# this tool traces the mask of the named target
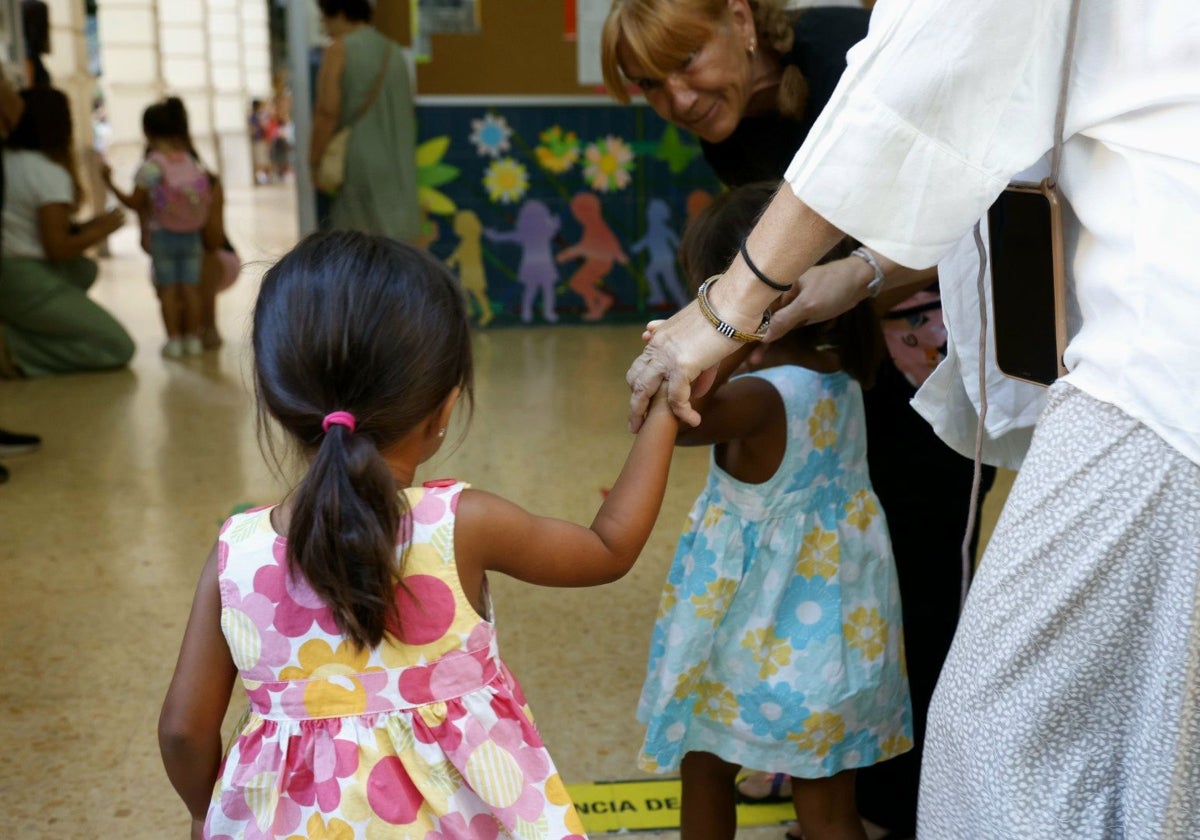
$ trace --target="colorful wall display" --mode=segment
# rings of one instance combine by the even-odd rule
[[[660,119],[647,106],[616,106],[598,98],[595,105],[548,100],[524,104],[444,104],[427,101],[418,105],[420,202],[425,219],[424,243],[459,275],[471,299],[472,315],[479,325],[640,322],[672,312],[688,301],[687,284],[675,259],[679,236],[689,217],[707,204],[721,187],[703,160],[697,140]]]

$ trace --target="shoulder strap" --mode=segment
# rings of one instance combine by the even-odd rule
[[[1054,187],[1057,183],[1064,139],[1065,118],[1071,67],[1074,52],[1080,8],[1080,0],[1072,0],[1069,12],[1066,42],[1062,64],[1061,77],[1055,124],[1055,139],[1051,159],[1051,169],[1049,184]]]
[[[396,46],[387,36],[383,36],[385,41],[383,61],[381,67],[369,96],[360,107],[351,124],[355,124],[364,117],[366,113],[375,102],[380,92],[386,77],[390,62],[391,55]]]

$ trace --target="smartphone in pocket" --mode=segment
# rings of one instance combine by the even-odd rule
[[[1062,362],[1067,336],[1065,262],[1063,243],[1062,208],[1057,188],[1044,181],[1039,184],[1012,184],[1004,191],[988,211],[989,243],[994,323],[994,343],[998,367],[1006,375],[1037,384],[1048,385],[1067,372]]]

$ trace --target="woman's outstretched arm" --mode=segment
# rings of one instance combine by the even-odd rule
[[[631,391],[630,430],[640,428],[650,400],[661,386],[666,388],[670,407],[680,420],[695,427],[701,419],[690,403],[691,385],[702,373],[738,348],[739,343],[718,333],[693,302],[658,328],[654,336],[626,374]],[[748,237],[747,250],[757,267],[768,277],[783,284],[797,279],[833,246],[844,234],[797,198],[786,185],[779,190]],[[708,295],[713,308],[720,318],[743,332],[755,332],[763,314],[780,293],[759,281],[739,255]],[[860,288],[836,288],[802,289],[798,295],[799,311],[805,322],[823,320],[845,311],[868,295],[865,284]]]

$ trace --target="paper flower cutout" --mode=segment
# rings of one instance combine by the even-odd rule
[[[437,188],[457,178],[461,172],[458,168],[441,161],[449,146],[450,138],[446,136],[440,136],[429,140],[419,145],[416,150],[418,194],[418,206],[428,214],[451,215],[457,211],[456,203]]]
[[[623,139],[610,135],[588,145],[584,153],[585,163],[583,171],[584,178],[595,191],[608,192],[623,189],[630,184],[634,155],[632,148]]]
[[[488,113],[481,119],[471,120],[472,130],[470,140],[475,146],[479,155],[496,158],[510,149],[509,139],[512,135],[512,130],[503,116]]]
[[[492,201],[507,204],[519,202],[529,188],[528,174],[524,165],[509,157],[505,157],[490,163],[482,181]]]
[[[565,131],[559,126],[555,125],[539,134],[540,145],[536,147],[535,152],[539,164],[550,173],[561,174],[570,170],[578,160],[580,155],[580,145],[576,133],[572,131]]]

